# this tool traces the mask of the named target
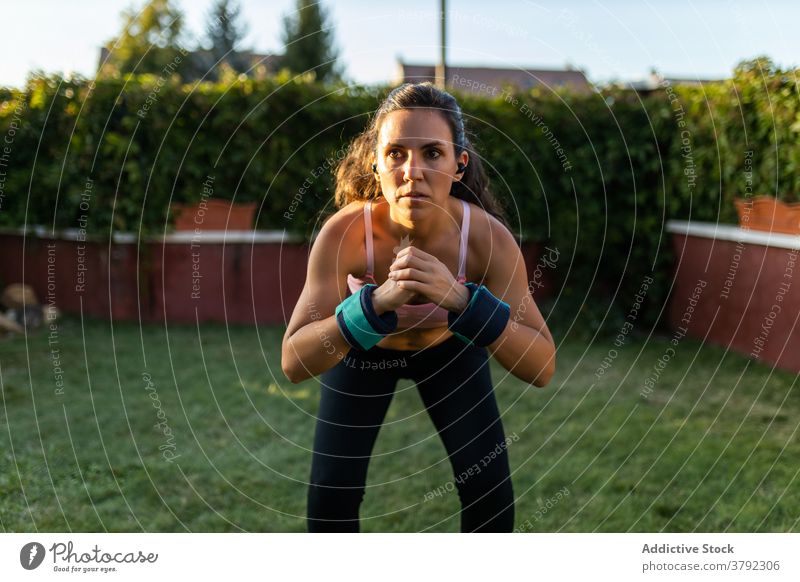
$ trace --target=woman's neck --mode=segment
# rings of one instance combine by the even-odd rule
[[[448,197],[445,207],[433,206],[430,212],[423,213],[422,217],[415,221],[410,215],[405,215],[396,208],[392,208],[384,199],[388,207],[388,227],[391,236],[397,240],[409,239],[416,246],[424,246],[440,238],[444,235],[458,228],[458,223],[453,204],[453,197]]]

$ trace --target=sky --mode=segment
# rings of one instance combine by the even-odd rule
[[[580,68],[595,82],[642,80],[654,68],[667,77],[714,79],[728,76],[737,62],[765,53],[782,67],[797,66],[800,61],[800,36],[796,32],[800,16],[800,3],[795,0],[704,1],[700,0],[577,1],[571,0],[448,0],[448,63],[454,65],[483,65],[516,68]],[[122,10],[130,6],[141,7],[145,0],[0,0],[4,22],[0,38],[0,85],[21,86],[31,70],[74,72],[90,78],[95,74],[101,44],[120,32]],[[410,63],[434,63],[439,53],[438,0],[404,0],[400,2],[377,2],[373,0],[323,0],[335,27],[335,36],[349,81],[369,84],[393,81],[398,57]],[[296,0],[239,0],[249,32],[244,44],[259,53],[281,53],[282,15],[292,12]],[[213,0],[182,0],[175,2],[186,14],[189,48],[202,38],[204,22]]]

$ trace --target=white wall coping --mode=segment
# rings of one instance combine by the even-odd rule
[[[755,244],[796,250],[800,249],[800,235],[793,235],[748,229],[744,229],[734,225],[703,222],[676,220],[668,220],[666,230],[671,233],[720,240]]]
[[[741,228],[735,225],[693,221],[669,220],[666,225],[667,232],[711,239],[755,244],[796,250],[800,250],[800,235],[794,235]],[[203,230],[198,234],[192,231],[178,231],[162,235],[149,235],[141,238],[147,242],[163,242],[167,244],[221,244],[247,244],[301,243],[305,241],[302,236],[279,230]],[[75,228],[57,230],[53,232],[42,226],[23,228],[0,228],[0,234],[34,235],[38,238],[80,241],[81,231]],[[121,244],[135,244],[139,239],[138,234],[121,232],[113,234],[113,242]],[[85,237],[86,242],[95,242],[102,239],[96,236],[90,235]]]
[[[276,230],[255,231],[251,230],[202,230],[199,234],[192,231],[178,231],[162,235],[148,235],[141,238],[142,242],[163,242],[169,244],[201,244],[280,243],[290,243],[303,242],[303,238],[298,235]],[[25,228],[0,228],[0,234],[34,235],[36,238],[94,242],[104,239],[95,235],[84,235],[80,229],[73,228],[57,230],[53,232],[45,227],[38,226]],[[138,242],[140,237],[134,233],[119,232],[113,234],[113,242],[121,244],[133,244]]]
[[[141,238],[143,242],[163,242],[169,244],[204,244],[239,244],[244,243],[275,244],[302,243],[306,242],[303,236],[280,230],[202,230],[199,235],[192,231],[177,231],[163,235],[147,235]],[[97,242],[107,240],[97,235],[85,235],[81,239],[81,230],[76,228],[59,229],[54,232],[43,226],[30,226],[25,228],[0,227],[0,234],[30,235],[43,239]],[[113,234],[113,242],[120,244],[135,244],[139,239],[138,234],[126,232],[118,232]],[[315,229],[309,242],[313,243],[320,231]],[[523,237],[521,241],[515,236],[518,243],[524,243],[528,240]]]

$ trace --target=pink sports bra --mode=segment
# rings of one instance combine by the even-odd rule
[[[434,303],[430,302],[424,304],[399,306],[396,310],[398,318],[398,329],[407,329],[412,327],[427,328],[446,326],[448,321],[448,311]],[[367,201],[364,207],[366,239],[367,270],[363,280],[348,274],[347,280],[351,293],[355,293],[367,283],[377,284],[373,275],[374,260],[372,234],[371,211],[371,201]],[[463,211],[459,256],[459,268],[457,279],[459,283],[465,282],[466,258],[470,219],[470,206],[466,201],[461,200]]]

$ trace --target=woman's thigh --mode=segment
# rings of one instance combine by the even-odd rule
[[[315,432],[311,479],[313,483],[333,484],[359,486],[365,483],[369,459],[380,428],[392,399],[398,378],[391,371],[371,369],[371,361],[359,356],[357,352],[351,351],[347,358],[320,376],[321,393]]]
[[[488,355],[485,349],[469,347],[420,377],[415,378],[421,398],[449,456],[456,477],[472,468],[471,475],[477,476],[481,473],[492,474],[495,481],[509,474],[504,432],[492,384]]]

